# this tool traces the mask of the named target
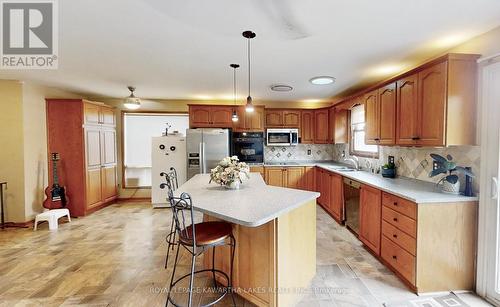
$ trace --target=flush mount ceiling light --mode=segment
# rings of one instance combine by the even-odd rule
[[[282,92],[286,92],[294,90],[293,89],[293,87],[288,85],[280,84],[275,84],[277,85],[273,85],[270,87],[272,91]]]
[[[250,91],[251,87],[251,68],[250,47],[250,40],[256,37],[255,33],[251,31],[245,31],[241,34],[247,39],[248,45],[248,94],[247,101],[245,106],[246,112],[252,112],[254,111],[254,107],[252,103],[252,99]]]
[[[130,96],[126,97],[123,104],[128,109],[135,110],[139,108],[140,108],[141,104],[140,99],[134,96],[135,87],[131,86],[128,86],[129,91],[131,92]]]
[[[330,76],[319,76],[312,78],[309,80],[312,84],[317,85],[326,85],[331,84],[335,82],[335,78]]]
[[[233,95],[234,105],[236,105],[236,69],[240,67],[240,65],[238,64],[230,64],[230,67],[233,68]],[[238,114],[237,116],[236,108],[233,108],[232,116],[232,120],[233,122],[237,122],[239,119]]]

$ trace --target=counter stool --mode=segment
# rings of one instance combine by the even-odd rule
[[[210,222],[194,223],[194,211],[191,198],[189,194],[183,193],[178,197],[173,197],[173,191],[170,187],[170,179],[166,184],[168,188],[169,200],[172,208],[175,227],[178,237],[178,242],[174,265],[170,283],[168,296],[165,306],[170,303],[175,306],[179,306],[171,297],[172,288],[181,281],[189,277],[189,289],[188,306],[192,307],[194,275],[205,272],[212,272],[214,285],[217,289],[216,273],[221,274],[227,283],[227,286],[222,288],[220,296],[213,301],[203,306],[204,307],[213,305],[219,302],[230,292],[234,306],[236,306],[232,285],[233,267],[236,243],[235,239],[232,232],[232,224],[224,222]],[[229,244],[231,251],[230,271],[229,275],[222,271],[215,268],[215,248],[218,246],[224,246]],[[174,280],[178,261],[179,251],[181,247],[186,249],[191,255],[191,272],[180,277]],[[196,258],[210,249],[212,247],[212,267],[209,269],[204,269],[195,271],[195,264]],[[188,218],[184,212],[187,211],[190,219],[191,224],[186,224]]]
[[[164,269],[165,268],[166,269],[167,268],[170,250],[172,248],[173,251],[175,245],[177,245],[176,237],[176,233],[174,227],[174,223],[173,218],[172,218],[170,230],[165,239],[168,246],[167,248],[167,252]],[[160,173],[160,176],[165,177],[166,181],[169,181],[172,189],[174,192],[178,187],[178,181],[176,169],[174,167],[170,167],[170,172],[167,173],[163,172]],[[161,183],[159,188],[163,189],[167,186],[165,183]],[[167,206],[166,208],[171,208],[171,206]]]

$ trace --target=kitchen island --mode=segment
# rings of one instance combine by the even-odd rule
[[[291,306],[297,303],[304,294],[316,272],[316,199],[320,193],[271,186],[267,186],[259,173],[251,173],[250,178],[243,183],[239,190],[229,190],[215,184],[209,184],[209,174],[196,175],[178,189],[177,193],[187,192],[191,195],[195,209],[203,213],[205,221],[223,220],[233,224],[233,231],[236,241],[236,248],[233,277],[233,286],[242,297],[259,306]],[[228,247],[218,247],[216,254],[216,267],[229,273],[230,254]],[[204,264],[211,267],[211,252],[204,255]]]

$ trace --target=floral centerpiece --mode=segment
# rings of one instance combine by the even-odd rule
[[[249,177],[249,166],[243,162],[239,162],[238,156],[233,156],[231,157],[227,157],[220,161],[216,167],[211,170],[209,183],[214,182],[220,185],[222,185],[229,189],[239,189],[240,184],[244,182],[241,180],[245,178],[248,179]]]

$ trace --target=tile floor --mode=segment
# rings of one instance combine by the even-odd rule
[[[0,306],[163,306],[167,295],[165,290],[171,271],[163,269],[165,253],[164,237],[170,226],[168,210],[153,209],[147,204],[130,203],[113,205],[84,218],[74,219],[72,223],[63,223],[57,232],[49,232],[46,224],[41,224],[38,232],[27,229],[11,229],[0,231]],[[416,297],[393,274],[368,253],[351,233],[336,223],[318,206],[317,253],[317,273],[306,296],[298,305],[303,307],[326,306],[340,307],[349,306],[380,306],[385,302],[399,301]],[[473,294],[459,294],[460,298],[471,306],[490,306]],[[182,254],[178,271],[188,272],[190,259]],[[252,306],[238,297],[237,306]],[[230,306],[232,301],[228,298],[218,305]],[[198,285],[207,284],[210,279],[197,280]],[[195,297],[195,303],[206,301],[205,297]]]

